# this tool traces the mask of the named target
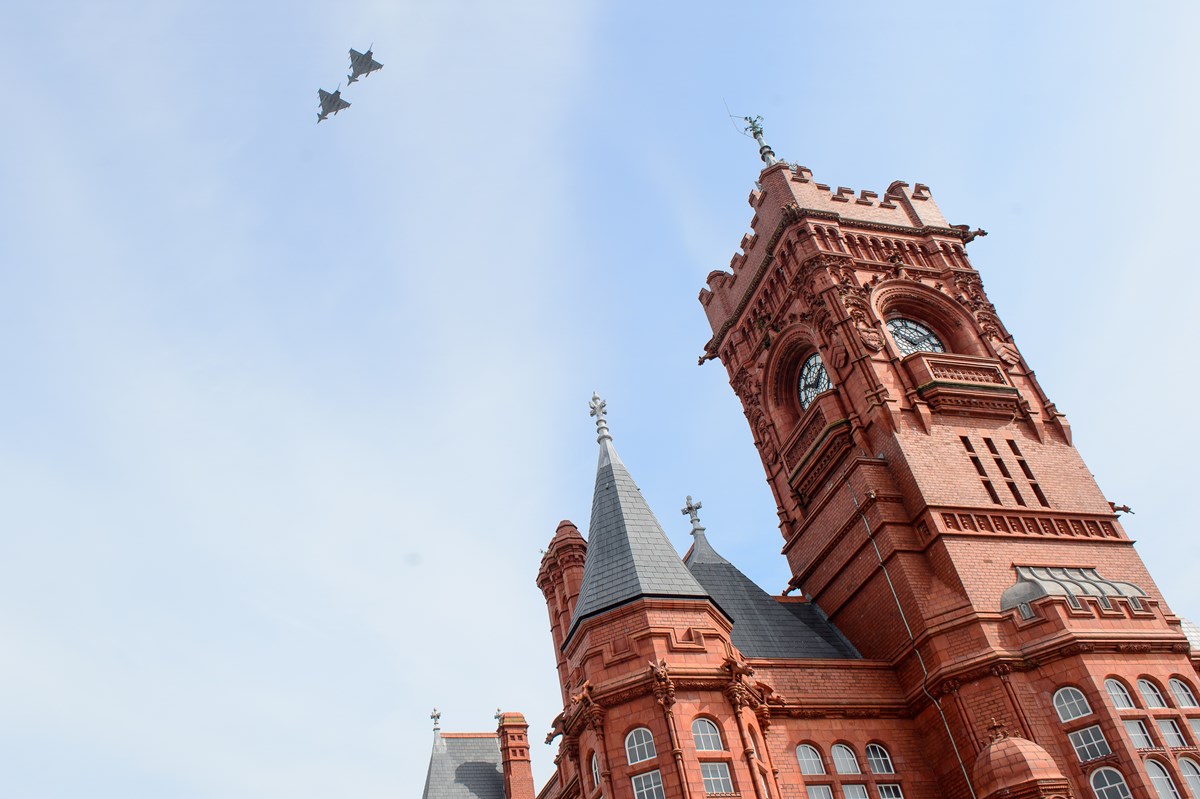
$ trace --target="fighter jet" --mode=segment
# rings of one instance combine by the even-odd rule
[[[326,119],[331,114],[335,115],[341,110],[349,107],[352,104],[340,98],[340,87],[332,93],[327,92],[321,88],[318,91],[321,109],[318,115],[318,123]]]
[[[359,77],[364,77],[375,71],[380,69],[384,66],[373,59],[373,52],[370,48],[364,53],[360,53],[352,48],[349,52],[351,63],[351,73],[348,77],[348,82],[353,83],[358,81]]]

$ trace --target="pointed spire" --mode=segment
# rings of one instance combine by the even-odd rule
[[[670,597],[707,599],[708,595],[683,564],[614,448],[606,423],[606,402],[594,394],[588,408],[597,419],[597,440],[600,448],[584,572],[567,638],[568,642],[582,620],[641,597]]]
[[[745,129],[756,140],[759,145],[759,151],[761,159],[767,167],[774,165],[778,162],[773,151],[765,141],[762,125],[762,116],[744,117],[744,119],[748,124]]]

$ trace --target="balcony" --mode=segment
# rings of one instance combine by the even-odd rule
[[[933,412],[967,415],[1010,417],[1019,412],[1021,400],[1019,391],[1012,383],[1000,362],[994,359],[948,353],[917,352],[901,361],[916,388],[918,396],[928,403]]]

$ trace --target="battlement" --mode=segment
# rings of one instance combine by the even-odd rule
[[[821,252],[850,254],[838,231],[853,231],[882,238],[895,236],[932,238],[938,236],[961,242],[968,237],[965,226],[950,227],[926,185],[894,181],[882,194],[866,189],[860,191],[816,182],[807,167],[780,163],[763,170],[756,188],[749,194],[748,202],[754,212],[749,231],[741,240],[740,251],[732,256],[728,271],[716,270],[707,275],[707,287],[698,294],[715,336],[705,353],[712,358],[725,329],[746,305],[790,226],[801,222],[793,243],[805,257]]]

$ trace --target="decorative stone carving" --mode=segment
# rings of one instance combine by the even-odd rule
[[[674,706],[676,688],[669,675],[669,668],[663,659],[657,664],[650,662],[650,670],[654,680],[653,690],[657,703],[666,708]]]

